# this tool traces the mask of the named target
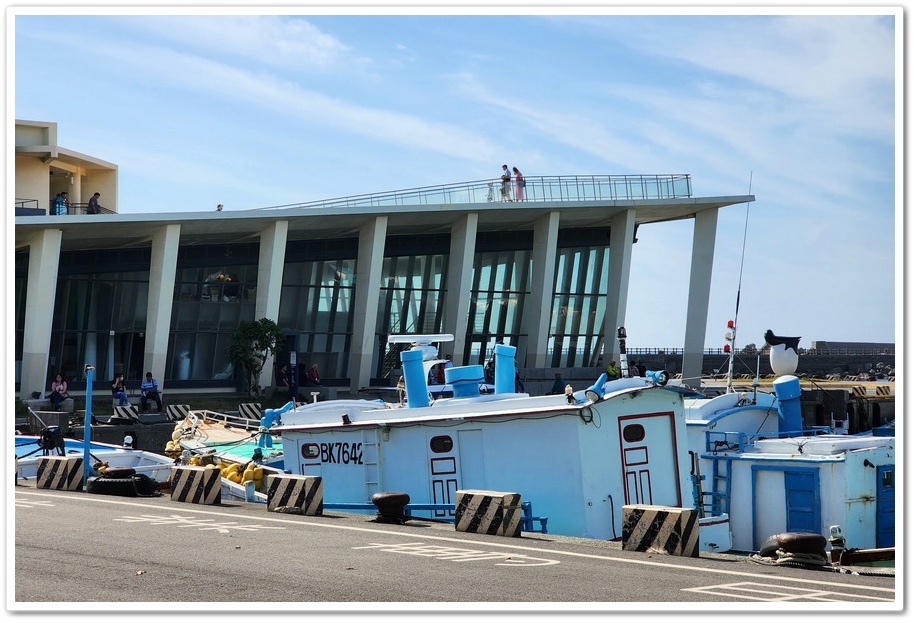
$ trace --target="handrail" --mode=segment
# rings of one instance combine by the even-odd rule
[[[690,175],[686,174],[670,174],[666,175],[589,175],[567,176],[539,176],[525,177],[524,201],[602,201],[688,198],[692,195]],[[335,198],[331,199],[263,207],[255,210],[300,209],[339,207],[425,205],[501,202],[501,180],[496,178]],[[516,184],[514,179],[509,184],[509,200],[515,200]]]

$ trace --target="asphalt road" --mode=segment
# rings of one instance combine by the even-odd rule
[[[209,610],[234,613],[268,610],[318,613],[360,610],[478,612],[498,610],[548,612],[695,611],[750,608],[756,613],[797,604],[800,609],[817,603],[819,612],[854,609],[888,613],[902,610],[894,577],[882,572],[857,575],[818,569],[766,566],[740,555],[706,554],[691,558],[623,551],[619,543],[527,533],[515,538],[456,532],[453,525],[413,520],[404,525],[382,524],[372,516],[326,511],[322,517],[267,512],[265,504],[231,503],[209,506],[172,501],[168,494],[153,498],[129,498],[37,489],[33,485],[15,486],[15,578],[7,594],[7,609],[17,612],[52,610],[149,612]]]

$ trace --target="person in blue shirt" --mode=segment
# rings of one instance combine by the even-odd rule
[[[555,378],[554,383],[551,389],[548,393],[548,395],[560,395],[565,393],[566,382],[562,378],[560,372],[555,372]]]
[[[52,215],[59,215],[66,214],[66,207],[65,200],[62,193],[58,193],[55,197],[53,201],[52,208]]]
[[[153,377],[152,372],[147,372],[145,381],[142,382],[140,386],[141,394],[141,407],[144,412],[146,412],[148,408],[148,400],[153,399],[156,403],[158,412],[162,412],[162,404],[157,381]]]

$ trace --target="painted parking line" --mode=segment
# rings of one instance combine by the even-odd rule
[[[356,546],[351,549],[375,549],[388,553],[402,554],[429,557],[441,560],[456,562],[470,562],[494,560],[496,566],[524,567],[539,566],[548,566],[557,564],[561,561],[534,557],[522,554],[492,551],[488,551],[428,544],[421,542],[390,544],[371,543],[365,546]]]
[[[24,498],[17,498],[14,499],[15,507],[20,508],[34,508],[43,507],[48,508],[54,506],[53,502],[49,500],[36,500]]]
[[[181,528],[195,528],[199,530],[210,530],[225,534],[235,530],[241,531],[282,530],[287,529],[282,526],[270,526],[259,524],[243,524],[233,521],[218,521],[208,518],[204,518],[186,515],[168,515],[164,516],[152,515],[142,515],[140,516],[125,516],[112,521],[130,523],[146,523],[150,525],[169,525]]]
[[[754,601],[777,602],[792,602],[797,601],[812,602],[848,602],[852,596],[861,601],[883,602],[894,602],[893,598],[849,592],[842,592],[834,590],[821,590],[800,586],[790,586],[779,584],[764,584],[757,582],[736,582],[695,588],[683,589],[684,591]],[[857,590],[865,591],[870,590],[864,587]]]

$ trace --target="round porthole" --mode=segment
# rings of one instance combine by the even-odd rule
[[[453,450],[453,442],[451,436],[435,436],[430,441],[430,448],[433,453],[447,453]]]

